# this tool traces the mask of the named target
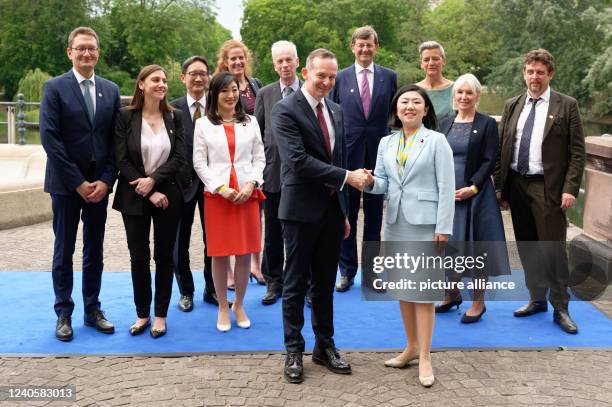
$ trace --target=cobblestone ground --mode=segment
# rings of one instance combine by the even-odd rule
[[[515,351],[502,350],[498,351],[445,351],[432,354],[437,383],[428,390],[419,386],[417,364],[401,370],[385,368],[381,362],[394,354],[379,352],[363,352],[345,353],[354,368],[351,376],[334,375],[305,357],[306,381],[300,385],[287,384],[282,377],[283,354],[200,355],[181,357],[8,357],[0,358],[0,386],[11,385],[47,386],[60,385],[76,385],[77,399],[72,404],[80,406],[102,405],[183,406],[439,406],[532,406],[537,405],[602,407],[612,405],[612,350],[573,350]],[[51,222],[0,231],[0,271],[49,270],[53,241]],[[129,271],[129,260],[121,218],[116,211],[110,210],[105,243],[105,271],[120,272]],[[71,404],[66,402],[0,402],[2,406],[46,405],[63,406]],[[609,293],[595,304],[612,318],[612,299]],[[201,235],[194,225],[193,253],[201,253]],[[194,254],[192,263],[194,270],[202,269],[202,257]],[[81,270],[80,256],[75,256],[75,270]],[[506,230],[511,240],[511,227],[506,221]],[[78,246],[76,252],[80,254],[82,247]]]

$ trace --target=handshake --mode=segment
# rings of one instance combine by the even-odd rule
[[[374,184],[374,178],[372,174],[372,171],[364,168],[351,171],[347,171],[348,173],[346,182],[351,186],[361,191],[370,186]]]

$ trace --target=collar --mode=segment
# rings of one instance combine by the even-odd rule
[[[95,71],[92,75],[91,78],[86,78],[83,76],[73,67],[72,69],[73,73],[75,76],[79,85],[85,80],[88,79],[92,81],[94,86],[95,86]]]
[[[294,92],[298,90],[299,88],[299,80],[297,76],[296,76],[292,84],[288,86],[286,85],[280,80],[279,81],[280,86],[281,94],[283,94],[285,88],[288,87],[292,88]]]
[[[307,101],[313,110],[316,110],[316,106],[320,103],[322,102],[324,110],[326,107],[325,98],[322,98],[320,101],[315,99],[312,95],[310,95],[306,89],[305,84],[301,87],[301,90],[305,97]]]
[[[539,97],[543,102],[547,102],[547,104],[550,100],[551,90],[550,85],[543,94]],[[528,102],[530,97],[531,99],[532,97],[528,90],[526,98],[526,102]]]
[[[355,65],[356,74],[359,75],[362,71],[367,69],[369,72],[373,73],[374,71],[374,63],[372,62],[369,66],[365,68],[360,65],[357,63],[353,64]]]
[[[188,93],[186,95],[187,104],[188,108],[191,108],[193,104],[196,100]],[[202,108],[204,108],[205,107],[206,97],[204,96],[197,102],[199,102]]]

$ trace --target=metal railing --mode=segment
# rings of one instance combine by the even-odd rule
[[[26,102],[24,95],[20,93],[17,96],[17,102],[0,102],[0,106],[6,106],[7,110],[7,121],[0,121],[0,125],[7,125],[8,129],[8,144],[16,144],[16,134],[20,135],[18,145],[26,145],[26,127],[33,127],[37,128],[40,124],[37,122],[31,122],[25,121],[26,115],[25,111],[27,106],[40,106],[40,102]]]

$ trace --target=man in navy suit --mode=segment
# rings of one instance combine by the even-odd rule
[[[281,221],[286,254],[286,262],[283,274],[283,310],[284,340],[287,351],[284,370],[285,379],[293,384],[303,382],[302,354],[305,348],[305,342],[301,332],[304,322],[304,304],[310,276],[310,296],[312,304],[312,324],[316,340],[313,352],[313,362],[324,365],[334,373],[345,374],[351,373],[351,366],[338,353],[333,340],[333,293],[341,242],[349,234],[346,183],[362,191],[368,176],[363,170],[346,171],[346,151],[340,106],[326,98],[334,84],[337,71],[337,60],[333,53],[325,49],[318,49],[311,52],[302,71],[305,82],[301,89],[275,104],[272,110],[272,134],[276,141],[281,162],[281,178],[282,188],[278,216]]]
[[[355,64],[338,72],[335,86],[330,97],[342,107],[344,121],[344,129],[347,147],[347,169],[352,170],[362,168],[375,169],[378,146],[381,138],[389,133],[388,121],[391,101],[396,91],[397,85],[396,73],[373,62],[379,46],[378,35],[372,26],[356,28],[351,37],[351,49],[355,57]],[[351,232],[348,238],[342,242],[340,265],[341,278],[336,287],[337,292],[348,291],[353,283],[358,266],[356,234],[357,230],[357,219],[361,201],[361,191],[348,187],[349,205],[348,216]],[[383,196],[363,193],[364,226],[363,241],[380,241],[383,206]]]
[[[203,297],[203,301],[219,306],[213,282],[211,257],[207,256],[206,245],[206,236],[204,224],[204,187],[193,167],[193,138],[195,121],[205,115],[206,101],[205,93],[209,83],[209,65],[205,58],[200,56],[193,56],[184,61],[180,78],[187,88],[187,95],[170,102],[173,106],[183,112],[182,116],[186,151],[185,162],[180,175],[181,187],[185,204],[183,208],[177,234],[174,257],[174,270],[181,295],[178,305],[181,311],[190,312],[193,308],[194,283],[190,266],[189,249],[196,204],[197,205],[202,229],[202,235],[204,246],[204,273],[205,285]]]
[[[57,315],[56,336],[60,341],[70,341],[73,337],[71,319],[74,303],[71,297],[73,285],[73,257],[79,220],[83,220],[83,271],[82,286],[85,325],[94,327],[102,333],[114,333],[114,326],[106,318],[100,307],[99,296],[103,266],[103,246],[108,199],[117,175],[114,158],[113,139],[114,121],[121,104],[117,85],[94,74],[94,69],[99,57],[99,43],[97,34],[90,27],[78,27],[69,34],[67,54],[73,65],[71,70],[46,82],[40,110],[40,124],[41,142],[47,154],[47,161],[44,188],[51,196],[53,214],[54,248],[52,275],[55,294],[55,311]]]

